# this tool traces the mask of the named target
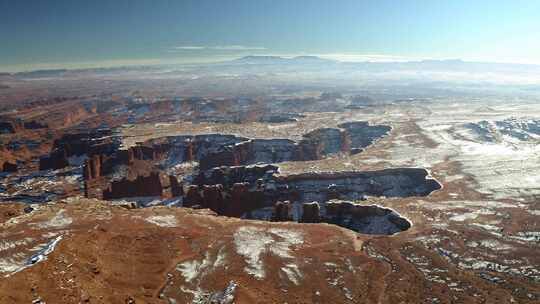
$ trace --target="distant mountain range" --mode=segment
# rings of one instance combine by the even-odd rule
[[[290,70],[301,71],[320,72],[338,71],[347,72],[371,72],[375,73],[399,71],[416,72],[443,72],[476,73],[523,74],[540,74],[540,65],[503,63],[471,62],[458,59],[448,60],[428,60],[401,62],[345,62],[313,56],[282,57],[278,56],[259,56],[251,55],[232,60],[208,64],[171,65],[134,66],[65,70],[67,69],[45,70],[40,70],[10,74],[3,74],[23,78],[68,77],[74,75],[88,75],[92,74],[109,75],[131,72],[139,73],[164,71],[177,66],[188,66],[192,69],[196,68],[216,71],[241,72],[252,71],[255,67],[260,71],[276,72]]]
[[[298,56],[290,58],[283,57],[277,56],[247,56],[240,58],[228,62],[243,64],[316,64],[327,63],[325,64],[334,63],[338,63],[338,61],[327,59],[322,58],[315,56]]]
[[[408,70],[419,71],[443,71],[466,72],[501,72],[516,73],[531,72],[540,73],[540,65],[528,64],[500,63],[480,62],[464,61],[460,59],[434,60],[407,61],[405,62],[374,62],[370,61],[356,62],[350,62],[340,61],[313,56],[299,56],[290,58],[277,56],[247,56],[233,60],[219,63],[218,65],[228,64],[237,65],[253,65],[270,66],[274,65],[285,66],[304,66],[312,68],[316,67],[333,68],[337,68],[347,70],[363,70],[367,72],[392,71]]]

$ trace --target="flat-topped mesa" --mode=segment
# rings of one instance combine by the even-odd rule
[[[144,176],[148,172],[154,170],[167,172],[174,175],[182,174],[179,164],[193,161],[198,162],[200,174],[194,177],[194,183],[200,186],[207,184],[222,184],[228,190],[234,183],[245,182],[252,184],[258,179],[272,180],[271,176],[277,171],[277,167],[255,168],[241,167],[247,165],[279,163],[289,161],[317,160],[336,153],[354,153],[391,131],[389,126],[372,126],[365,122],[351,122],[342,124],[339,128],[321,128],[308,133],[298,142],[288,139],[252,139],[231,135],[215,134],[174,136],[152,139],[124,150],[107,151],[90,155],[84,166],[84,176],[87,188],[86,194],[97,196],[91,187],[106,189],[111,176],[122,177]],[[57,151],[65,153],[58,158],[58,162],[67,161],[66,154],[73,150],[70,145],[62,145],[68,147]],[[237,169],[225,169],[231,167]]]
[[[376,234],[391,235],[399,232],[408,230],[412,225],[410,221],[400,215],[395,211],[391,209],[376,205],[365,205],[357,204],[352,202],[336,200],[333,200],[325,203],[325,209],[322,216],[325,222],[334,224],[359,232],[369,234]]]
[[[276,207],[275,203],[279,201],[290,201],[296,204],[308,203],[303,207],[306,218],[302,220],[298,218],[294,220],[308,222],[317,222],[317,217],[309,204],[318,200],[321,210],[325,211],[327,201],[338,199],[355,200],[365,200],[367,196],[392,197],[427,196],[433,191],[440,189],[441,185],[430,177],[427,170],[416,168],[406,168],[359,172],[313,173],[289,176],[275,176],[278,168],[272,165],[264,166],[234,167],[221,167],[201,173],[192,180],[194,184],[188,185],[186,193],[176,178],[163,172],[153,172],[149,175],[139,176],[133,179],[126,178],[113,181],[106,187],[101,186],[104,190],[100,195],[105,199],[116,199],[126,197],[158,196],[163,198],[180,197],[184,207],[209,208],[221,215],[252,218],[248,213],[267,208],[272,212],[263,219],[286,220],[285,210],[286,206]],[[339,211],[330,211],[330,215],[339,215]],[[291,204],[288,212],[294,209]],[[89,183],[95,182],[89,179]]]
[[[390,133],[391,127],[382,125],[372,126],[365,122],[352,122],[340,125],[340,128],[325,128],[317,129],[304,135],[302,140],[297,142],[287,139],[254,139],[222,147],[211,151],[203,158],[199,160],[200,168],[204,170],[221,165],[236,166],[263,163],[277,163],[289,161],[295,161],[318,160],[332,154],[340,153],[353,154],[361,152],[364,148],[370,145],[376,140]]]
[[[365,148],[373,144],[377,140],[389,134],[392,128],[386,125],[369,125],[369,123],[364,121],[357,122],[349,122],[338,125],[339,128],[344,129],[347,135],[351,154],[355,154],[361,152]]]
[[[185,196],[183,198],[183,207],[208,208],[221,215],[240,217],[243,213],[263,207],[266,199],[264,192],[260,189],[254,187],[248,183],[234,183],[229,189],[220,184],[199,186],[195,185],[188,186]]]
[[[246,182],[254,185],[258,180],[262,179],[266,181],[272,180],[274,174],[278,172],[279,168],[273,165],[254,165],[252,166],[241,166],[229,167],[225,166],[213,168],[213,169],[201,172],[194,178],[193,183],[198,185],[211,184],[221,184],[228,188],[232,187],[236,183]]]
[[[195,135],[175,136],[153,139],[143,143],[139,143],[135,146],[129,148],[130,160],[148,160],[160,162],[161,165],[166,168],[185,162],[197,161],[208,165],[200,165],[210,168],[222,165],[226,165],[230,166],[235,164],[234,153],[227,153],[227,150],[239,143],[248,141],[248,138],[238,137],[233,135],[211,134],[205,135]],[[208,159],[207,155],[216,155]]]
[[[376,171],[354,172],[307,173],[276,178],[279,184],[287,184],[291,191],[297,193],[299,196],[298,200],[303,202],[318,201],[324,201],[337,198],[355,200],[362,200],[365,196],[392,197],[427,196],[432,192],[442,188],[441,184],[430,176],[427,170],[420,168],[396,168]]]
[[[271,221],[294,221],[302,223],[325,223],[332,224],[355,231],[360,233],[382,235],[391,235],[399,232],[408,230],[412,225],[410,221],[393,210],[388,208],[377,205],[368,205],[339,200],[333,200],[325,202],[294,203],[277,201],[272,208],[267,207],[252,211],[243,215],[243,218]]]
[[[111,129],[98,129],[87,132],[82,132],[65,134],[60,138],[54,141],[52,152],[48,155],[40,158],[39,165],[39,170],[57,169],[61,169],[70,165],[70,157],[80,157],[84,156],[89,157],[102,154],[107,155],[113,154],[118,148],[120,144],[117,139],[113,138]]]
[[[352,122],[343,124],[336,128],[325,128],[317,129],[306,134],[298,141],[287,139],[253,139],[232,135],[216,134],[175,136],[153,139],[129,148],[130,159],[146,160],[159,162],[162,167],[168,168],[184,162],[197,161],[201,170],[206,170],[221,166],[233,166],[277,163],[289,161],[300,161],[321,159],[331,154],[340,153],[357,153],[378,139],[388,134],[391,128],[383,125],[370,125],[366,122]]]
[[[116,199],[130,197],[136,197],[155,196],[167,198],[177,197],[183,195],[182,189],[176,178],[165,174],[161,172],[152,172],[147,176],[137,176],[134,180],[124,179],[116,181],[112,181],[109,186],[109,188],[103,191],[103,199]]]
[[[304,135],[304,139],[298,143],[302,146],[301,149],[303,150],[302,155],[307,160],[314,159],[319,159],[326,155],[349,151],[349,139],[346,133],[342,130],[334,128],[324,128],[318,129]],[[305,153],[304,150],[310,151],[312,153]]]
[[[36,121],[25,121],[21,119],[17,118],[8,117],[0,117],[0,134],[11,134],[26,130],[30,130],[41,129],[47,128],[47,125]]]

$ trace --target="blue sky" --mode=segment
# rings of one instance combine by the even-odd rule
[[[460,58],[468,60],[540,63],[540,1],[532,0],[528,1],[402,0],[377,0],[369,1],[355,0],[327,1],[305,0],[198,0],[194,1],[180,0],[91,0],[0,0],[0,70],[48,67],[144,63],[212,61],[252,54],[298,55],[311,54],[350,60],[401,60],[427,58]]]

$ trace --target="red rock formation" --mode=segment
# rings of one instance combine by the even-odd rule
[[[321,143],[316,140],[312,139],[305,139],[300,141],[298,146],[298,150],[296,154],[295,160],[302,161],[313,160],[322,159],[322,147]]]
[[[16,163],[12,163],[8,161],[7,161],[3,163],[2,168],[2,172],[8,172],[12,173],[13,172],[17,172],[18,168],[17,164]]]
[[[320,207],[318,203],[319,202],[313,202],[311,203],[304,203],[303,206],[303,212],[301,222],[308,223],[316,223],[320,222]]]
[[[278,201],[274,206],[274,211],[272,217],[272,221],[291,221],[293,220],[291,212],[292,210],[292,206],[290,201],[283,201],[285,202]]]
[[[124,179],[111,182],[109,188],[103,191],[103,199],[114,199],[127,197],[150,196],[162,196],[163,192],[162,177],[160,173],[156,172],[152,172],[147,176],[137,176],[137,178],[133,180]]]
[[[332,184],[327,187],[327,195],[326,199],[329,200],[335,199],[339,199],[340,197],[339,189],[337,185],[336,184]]]
[[[234,183],[231,189],[230,198],[230,202],[231,203],[227,204],[226,215],[231,216],[241,216],[245,211],[247,206],[251,200],[251,196],[249,192],[249,183]]]
[[[138,145],[129,148],[128,153],[130,163],[136,160],[151,160],[153,161],[161,159],[169,150],[171,147],[165,144],[143,145],[142,143],[138,143]]]
[[[169,177],[170,182],[171,196],[174,197],[178,197],[183,195],[183,188],[181,184],[181,183],[178,182],[177,178],[171,175]]]
[[[191,207],[197,205],[202,205],[203,201],[203,199],[199,190],[199,187],[195,185],[190,185],[188,188],[184,201],[183,205],[187,207]]]
[[[67,167],[69,163],[65,154],[65,151],[62,150],[58,150],[45,157],[41,157],[39,161],[39,170],[47,170],[51,169],[55,170]]]
[[[210,209],[219,214],[223,214],[225,209],[223,194],[223,189],[222,185],[219,184],[215,185],[203,185],[203,201],[202,206]]]
[[[86,160],[85,162],[83,174],[85,180],[89,180],[98,178],[98,177],[102,176],[101,172],[101,168],[103,163],[103,156],[101,155],[93,155],[93,156]]]
[[[235,157],[234,148],[228,147],[222,150],[212,153],[208,155],[199,161],[199,165],[202,170],[206,170],[212,168],[222,166],[233,166],[238,165],[236,155]]]
[[[193,141],[191,140],[187,140],[186,145],[185,153],[184,158],[187,162],[195,160],[194,157],[194,152]]]
[[[24,122],[24,124],[23,124],[25,129],[33,130],[34,129],[42,129],[47,128],[49,127],[45,124],[35,121],[27,121],[29,122]]]
[[[16,120],[12,119],[6,119],[0,118],[1,119],[0,124],[0,134],[5,133],[15,133],[23,129],[23,127],[22,123]]]
[[[183,193],[182,188],[176,177],[162,173],[160,173],[159,176],[160,178],[160,182],[162,186],[162,195],[160,195],[164,198],[171,198],[181,196]]]
[[[350,153],[351,151],[351,139],[347,131],[340,131],[340,136],[341,136],[340,140],[341,144],[341,151],[345,153]]]
[[[253,145],[252,141],[248,141],[235,145],[234,148],[234,160],[235,166],[240,166],[238,165],[244,164],[251,158],[253,157]]]

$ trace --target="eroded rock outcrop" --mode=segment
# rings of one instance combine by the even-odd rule
[[[222,166],[242,166],[254,164],[267,164],[294,161],[317,160],[336,153],[357,153],[378,139],[388,134],[390,127],[381,125],[370,125],[366,122],[349,122],[341,125],[337,128],[324,128],[315,130],[304,135],[302,140],[296,142],[289,139],[252,139],[230,135],[217,134],[176,136],[154,139],[137,145],[129,149],[129,159],[147,160],[157,162],[166,167],[171,167],[180,163],[191,161],[198,161],[200,169],[205,170]]]
[[[207,185],[203,186],[203,207],[208,208],[215,212],[219,214],[223,214],[225,209],[223,187],[220,183],[216,185]]]
[[[40,158],[39,167],[40,170],[56,169],[60,169],[68,166],[70,163],[69,159],[72,157],[78,157],[85,156],[90,157],[96,155],[110,155],[116,152],[119,146],[119,141],[112,136],[112,131],[108,129],[99,129],[88,132],[69,133],[54,141],[52,152],[48,155]]]
[[[320,222],[321,219],[320,214],[320,206],[318,202],[313,202],[309,203],[304,203],[302,206],[302,215],[301,222],[308,223],[316,223]]]
[[[357,172],[348,172],[308,173],[278,178],[278,182],[287,184],[292,190],[301,196],[297,199],[303,202],[318,201],[325,201],[335,198],[337,194],[340,198],[351,200],[362,200],[366,196],[404,197],[415,196],[427,196],[432,192],[442,188],[441,184],[431,177],[426,169],[419,168],[398,168],[375,171]]]
[[[389,134],[391,130],[391,126],[381,125],[371,125],[367,122],[360,121],[358,122],[349,122],[338,125],[338,127],[344,129],[350,146],[350,150],[351,154],[359,153],[365,148],[371,145],[375,141]]]
[[[14,121],[11,121],[4,120],[0,121],[0,134],[5,134],[14,133],[22,127],[23,126],[19,124]]]
[[[291,221],[293,220],[292,213],[292,205],[290,201],[279,201],[274,205],[274,209],[272,217],[272,221]]]
[[[29,121],[25,121],[21,119],[17,118],[9,117],[0,117],[0,134],[10,134],[20,132],[25,130],[29,130],[42,129],[47,128],[47,125],[33,120]]]
[[[202,206],[203,202],[203,198],[198,186],[196,185],[190,185],[187,190],[186,195],[183,202],[183,205],[187,207],[200,206]]]
[[[68,158],[65,150],[55,150],[48,155],[40,158],[39,163],[39,170],[48,170],[50,169],[55,170],[67,167],[69,164]]]
[[[270,180],[274,174],[278,172],[278,167],[273,165],[256,165],[252,166],[244,166],[228,167],[224,166],[201,172],[195,177],[193,182],[198,185],[209,184],[221,184],[227,187],[231,187],[236,183],[246,182],[251,184],[255,184],[260,179]]]
[[[83,173],[84,179],[87,180],[95,179],[101,176],[102,176],[102,170],[101,170],[103,162],[104,156],[100,154],[101,155],[94,155],[89,158],[85,163]]]
[[[234,183],[231,189],[230,198],[230,202],[228,205],[227,211],[228,215],[236,216],[240,216],[244,212],[247,210],[251,210],[250,205],[252,201],[252,197],[249,190],[249,183],[245,182],[241,183]]]
[[[333,200],[326,203],[324,217],[326,222],[335,224],[359,232],[369,234],[381,234],[388,235],[407,230],[411,227],[411,223],[406,219],[391,209],[376,205],[362,205],[346,201]]]
[[[152,172],[147,176],[137,176],[134,180],[124,179],[111,182],[108,189],[103,190],[103,199],[116,199],[128,197],[143,197],[147,196],[172,197],[181,195],[182,193],[178,188],[178,183],[175,178],[159,172]]]
[[[1,167],[2,170],[0,171],[3,172],[10,173],[17,172],[18,168],[17,164],[7,161],[3,163]]]

